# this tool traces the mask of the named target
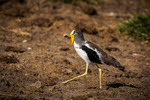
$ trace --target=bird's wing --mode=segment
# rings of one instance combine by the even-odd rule
[[[81,46],[81,49],[86,52],[87,55],[90,61],[94,63],[102,64],[102,63],[97,52],[91,48],[90,48],[88,44],[85,44]]]
[[[99,56],[100,60],[101,60],[102,64],[111,65],[118,68],[123,71],[124,71],[124,67],[122,66],[121,65],[114,57],[110,56],[100,48],[94,44],[88,41],[85,43],[90,46],[88,47],[90,47],[94,50],[96,51]]]

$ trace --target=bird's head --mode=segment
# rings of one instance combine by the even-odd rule
[[[73,30],[70,34],[65,35],[65,37],[70,37],[71,39],[70,40],[70,44],[72,44],[74,42],[75,38],[79,38],[77,39],[82,38],[84,39],[83,36],[82,32],[77,30]]]

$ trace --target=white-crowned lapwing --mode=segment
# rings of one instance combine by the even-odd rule
[[[90,64],[91,63],[96,63],[97,66],[100,74],[99,79],[100,77],[100,89],[101,87],[101,70],[99,66],[97,64],[111,65],[118,68],[122,71],[124,71],[124,67],[122,66],[121,65],[114,57],[110,56],[107,54],[100,48],[94,44],[90,42],[85,40],[81,31],[75,30],[74,30],[69,34],[65,36],[67,37],[71,37],[70,41],[72,45],[72,43],[74,43],[74,47],[77,53],[86,63],[86,69],[84,74],[80,75],[69,80],[62,82],[65,83],[66,83],[80,77],[87,75],[88,67]]]

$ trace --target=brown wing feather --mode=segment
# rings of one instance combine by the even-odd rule
[[[95,49],[97,49],[97,50],[102,56],[101,55],[101,60],[102,60],[104,64],[109,65],[111,65],[118,68],[123,71],[124,71],[124,67],[122,66],[121,65],[114,57],[110,56],[100,48],[94,44],[88,41],[86,42],[90,45],[89,46]]]

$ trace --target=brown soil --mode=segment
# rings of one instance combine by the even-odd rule
[[[146,100],[150,99],[150,60],[150,42],[139,42],[122,36],[113,30],[118,24],[137,14],[142,13],[149,9],[150,9],[150,2],[145,2],[145,0],[102,0],[101,6],[89,6],[85,4],[81,4],[78,6],[73,6],[68,4],[44,2],[46,0],[0,0],[0,75],[0,99],[26,99],[61,100],[132,100]],[[99,89],[99,74],[95,65],[90,65],[87,76],[81,78],[63,85],[61,82],[81,74],[85,72],[85,63],[76,53],[69,40],[63,37],[63,35],[72,31],[74,29],[79,29],[83,31],[86,40],[88,40],[96,44],[109,54],[115,57],[125,68],[125,73],[111,66],[99,65],[103,72],[102,81],[102,89]]]

